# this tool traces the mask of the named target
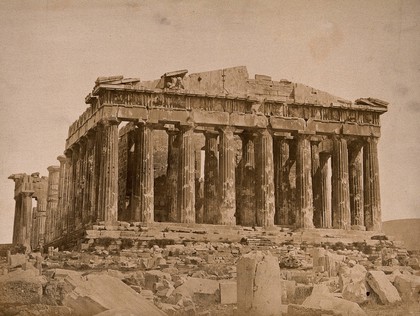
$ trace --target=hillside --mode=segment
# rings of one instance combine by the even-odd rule
[[[386,235],[390,235],[396,237],[396,239],[403,241],[405,246],[409,250],[420,250],[420,219],[403,219],[399,220],[395,220],[387,221],[383,222],[383,230]]]

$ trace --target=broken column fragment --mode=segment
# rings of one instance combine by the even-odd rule
[[[247,254],[240,258],[237,264],[237,291],[238,315],[251,315],[260,316],[281,315],[281,305],[280,270],[277,258],[269,252],[254,251]]]

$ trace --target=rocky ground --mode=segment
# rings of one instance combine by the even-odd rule
[[[160,225],[152,229],[142,227],[138,224],[121,223],[118,227],[96,226],[85,234],[85,238],[72,249],[60,251],[52,247],[44,254],[37,252],[18,254],[19,249],[10,249],[8,255],[0,258],[0,315],[223,315],[240,315],[237,304],[237,262],[243,255],[258,251],[271,254],[277,258],[280,270],[278,289],[281,293],[281,309],[284,315],[420,315],[420,271],[418,254],[406,251],[401,245],[383,235],[376,235],[362,232],[357,236],[334,230],[315,231],[307,233],[278,228],[269,231],[247,228],[236,228],[228,231],[223,228],[207,225],[189,227]]]

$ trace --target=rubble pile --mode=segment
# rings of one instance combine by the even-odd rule
[[[345,238],[335,235],[314,237],[314,232],[305,237],[301,233],[290,230],[266,231],[255,229],[232,229],[229,235],[210,225],[206,227],[158,226],[150,229],[134,224],[122,223],[111,229],[100,224],[87,231],[84,238],[74,249],[62,250],[50,246],[46,252],[19,253],[13,248],[0,263],[0,315],[187,315],[360,315],[410,315],[419,312],[420,288],[420,272],[417,254],[408,252],[391,240],[365,235],[363,240],[346,242]]]

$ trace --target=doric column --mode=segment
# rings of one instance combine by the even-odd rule
[[[64,201],[64,197],[66,170],[66,157],[63,155],[61,155],[57,157],[57,159],[60,163],[59,171],[58,194],[57,214],[57,218],[56,225],[54,229],[55,233],[55,238],[58,238],[62,236],[62,223],[64,219],[63,216]]]
[[[21,244],[26,247],[26,251],[30,253],[31,247],[32,222],[33,217],[32,212],[32,196],[34,192],[32,191],[24,191],[20,194],[22,195],[21,200],[22,198],[22,226],[22,237]],[[30,178],[28,175],[29,180],[30,182]]]
[[[37,248],[38,248],[40,239],[39,238],[40,235],[39,230],[40,225],[38,221],[40,220],[40,216],[38,216],[37,207],[33,207],[32,210],[32,219],[31,238],[31,249],[33,250]]]
[[[104,209],[104,192],[102,189],[104,185],[103,185],[105,170],[105,152],[106,148],[104,148],[104,124],[99,123],[96,128],[97,131],[96,136],[96,155],[95,168],[97,176],[96,177],[96,186],[95,190],[96,202],[94,214],[94,222],[98,222],[104,219],[103,211]]]
[[[24,176],[23,174],[12,174],[7,178],[13,180],[15,184],[14,193],[15,205],[14,220],[13,233],[12,242],[14,245],[18,245],[22,243],[23,238],[22,225],[22,216],[23,218],[22,209],[22,196],[20,193],[20,188],[22,180]]]
[[[79,146],[78,158],[76,168],[75,199],[75,228],[78,229],[82,228],[83,223],[86,216],[84,213],[84,200],[83,202],[85,188],[86,176],[85,172],[86,168],[86,144],[87,142],[86,137],[81,137],[78,142]]]
[[[78,187],[79,181],[78,174],[79,162],[78,164],[79,158],[79,146],[77,143],[73,145],[71,158],[72,160],[70,165],[71,167],[71,180],[69,186],[70,186],[68,200],[69,204],[68,209],[68,233],[73,232],[76,227],[76,211],[78,196]]]
[[[320,153],[319,181],[319,186],[320,186],[319,190],[320,198],[320,211],[321,209],[319,221],[321,228],[332,228],[331,206],[331,202],[330,179],[328,176],[328,162],[330,158],[330,155],[325,153]]]
[[[86,206],[87,217],[87,223],[93,223],[96,219],[95,210],[97,201],[96,190],[98,182],[97,165],[97,158],[96,129],[88,134],[87,147],[88,155],[87,160],[87,182],[86,193],[85,197],[88,202]]]
[[[15,198],[15,204],[14,223],[13,234],[12,243],[15,245],[20,244],[22,239],[22,229],[21,225],[22,215],[22,196],[23,195],[19,194],[14,196],[14,200]]]
[[[68,229],[70,221],[70,205],[73,198],[73,187],[72,180],[73,182],[72,163],[73,159],[72,158],[72,154],[73,154],[72,150],[66,150],[65,155],[66,159],[65,166],[65,177],[63,189],[63,194],[62,225],[62,230],[64,236],[70,231]]]
[[[289,140],[284,137],[274,137],[273,149],[274,157],[274,172],[275,194],[276,211],[275,216],[275,224],[280,225],[291,225],[292,221],[290,217],[292,211],[290,200],[291,190],[289,178],[291,163],[289,152]]]
[[[46,212],[45,237],[45,242],[47,243],[53,240],[56,235],[55,229],[57,220],[58,194],[60,167],[58,166],[51,166],[47,169],[49,173],[48,178],[47,199]]]
[[[178,200],[179,218],[181,223],[195,223],[195,170],[194,159],[195,157],[192,137],[194,131],[192,126],[180,126],[180,143],[178,189]]]
[[[259,131],[255,144],[256,180],[256,223],[258,226],[267,227],[274,225],[275,208],[274,185],[274,176],[273,153],[273,141],[272,136],[268,130]]]
[[[34,235],[36,236],[36,244],[34,244],[34,248],[39,246],[41,250],[45,243],[47,243],[47,235],[49,235],[49,232],[47,226],[47,201],[46,196],[41,196],[43,197],[38,197],[37,202],[36,213],[37,211],[36,219],[37,217],[37,224],[35,228],[36,232]],[[51,219],[50,219],[48,224],[50,225],[51,223]]]
[[[324,203],[325,199],[324,195],[326,194],[326,178],[325,180],[326,174],[322,171],[326,171],[326,161],[320,157],[319,148],[319,144],[320,140],[311,140],[312,166],[312,188],[314,208],[314,226],[318,228],[325,228],[325,207]]]
[[[235,225],[236,223],[235,215],[236,205],[235,194],[236,196],[235,187],[235,150],[234,135],[233,133],[234,129],[230,127],[224,127],[220,129],[219,144],[219,204],[219,214],[217,224],[228,225]]]
[[[252,226],[256,225],[256,207],[255,184],[255,134],[247,130],[240,134],[242,142],[242,159],[239,166],[240,170],[238,182],[239,184],[237,200],[237,223],[244,226]]]
[[[103,194],[103,200],[102,209],[99,210],[101,215],[100,219],[110,224],[117,222],[118,183],[118,120],[102,120],[103,129],[102,130],[102,161],[103,159],[102,180],[100,190]]]
[[[313,203],[312,180],[311,157],[311,147],[309,137],[308,135],[298,135],[297,138],[296,161],[296,199],[297,205],[296,226],[299,228],[313,228]]]
[[[350,221],[349,177],[348,166],[348,155],[347,142],[345,138],[338,136],[334,136],[333,139],[332,168],[332,222],[333,228],[340,229],[350,229],[351,222]]]
[[[381,215],[380,196],[379,173],[378,153],[377,146],[378,139],[374,137],[370,137],[367,141],[363,148],[364,185],[364,211],[365,225],[367,230],[376,231],[381,231]]]
[[[179,166],[180,144],[180,136],[178,130],[171,130],[167,129],[168,137],[168,147],[167,170],[166,186],[167,192],[167,196],[168,218],[169,222],[179,222],[180,218],[178,210],[178,180]]]
[[[128,160],[128,152],[130,151],[129,142],[128,131],[125,129],[129,126],[124,127],[126,128],[120,129],[119,133],[118,156],[119,154],[118,162],[119,160],[118,177],[118,188],[119,192],[118,199],[118,220],[123,221],[131,221],[130,215],[131,216],[130,212],[127,208],[126,204],[127,188]]]
[[[349,187],[350,201],[351,221],[352,229],[362,230],[365,229],[364,224],[364,205],[363,172],[363,163],[362,144],[356,140],[349,148]]]
[[[152,129],[149,125],[143,124],[139,124],[135,132],[135,179],[133,197],[134,203],[133,207],[134,221],[138,221],[146,223],[152,223],[154,220],[154,180],[153,157],[153,148]]]
[[[218,133],[209,131],[204,133],[205,139],[205,150],[204,173],[204,210],[203,221],[204,223],[215,224],[217,223],[218,217],[219,204],[217,200],[218,172],[219,173],[218,166],[219,168],[218,157],[218,146],[217,141]]]

